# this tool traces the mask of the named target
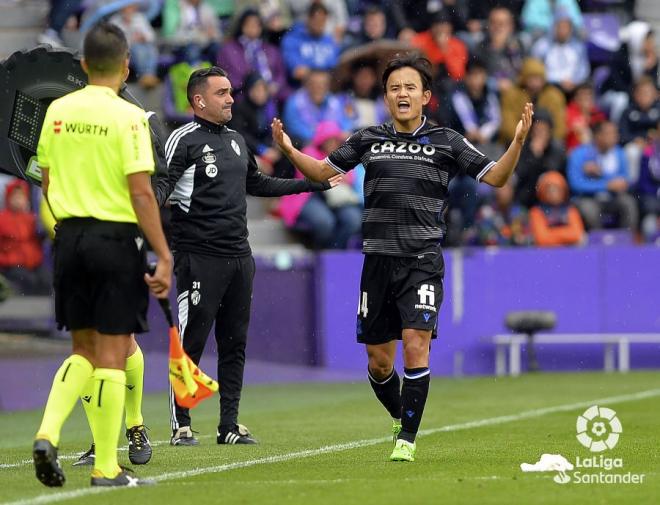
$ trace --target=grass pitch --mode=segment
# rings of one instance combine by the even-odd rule
[[[67,481],[64,488],[48,489],[36,481],[30,461],[31,441],[40,420],[41,411],[0,414],[0,503],[188,504],[352,504],[361,505],[399,503],[411,505],[440,504],[655,504],[660,493],[660,372],[640,372],[628,374],[537,374],[516,378],[435,379],[432,383],[418,444],[416,463],[394,463],[387,461],[393,444],[389,440],[390,421],[366,383],[253,386],[244,389],[240,418],[261,442],[258,446],[216,446],[217,400],[209,400],[193,412],[193,429],[199,431],[199,447],[169,447],[168,403],[165,394],[145,397],[144,412],[154,446],[154,457],[148,465],[134,468],[140,476],[155,476],[159,482],[155,487],[97,491],[89,488],[89,468],[72,468],[76,454],[87,449],[91,438],[82,410],[78,407],[65,426],[60,451]],[[590,459],[592,454],[576,440],[576,418],[594,403],[615,409],[624,429],[615,448],[600,454],[607,458],[621,458],[624,466],[607,472],[599,468],[575,468],[583,473],[644,473],[644,484],[556,484],[552,473],[521,473],[520,462],[535,463],[543,453],[561,454],[574,463],[577,457]],[[120,464],[129,464],[125,449],[120,452]]]

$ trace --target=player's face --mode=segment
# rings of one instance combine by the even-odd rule
[[[230,121],[232,117],[232,113],[231,109],[234,102],[232,95],[232,90],[230,81],[226,77],[216,76],[211,76],[207,81],[207,86],[200,94],[205,105],[204,110],[210,121],[219,124],[224,124]]]
[[[428,103],[431,97],[431,92],[423,89],[421,76],[418,71],[410,67],[403,67],[392,72],[388,78],[386,85],[385,101],[391,115],[396,122],[405,123],[420,117],[424,106]]]

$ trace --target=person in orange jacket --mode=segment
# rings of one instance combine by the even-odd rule
[[[579,244],[583,240],[584,234],[584,226],[577,208],[568,202],[568,186],[564,177],[558,171],[549,171],[541,176],[537,188],[537,194],[540,204],[530,210],[529,217],[531,229],[535,244],[539,246],[562,246]]]

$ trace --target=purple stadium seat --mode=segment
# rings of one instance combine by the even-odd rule
[[[620,22],[616,15],[612,14],[608,14],[592,13],[583,15],[586,37],[588,56],[592,67],[609,63],[613,55],[620,47],[620,39],[619,34]]]
[[[628,229],[605,229],[603,230],[593,230],[588,233],[588,243],[591,245],[603,245],[607,246],[616,245],[630,245],[634,244],[633,235]]]

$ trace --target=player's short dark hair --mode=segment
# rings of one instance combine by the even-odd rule
[[[472,57],[467,61],[466,72],[470,72],[474,70],[481,70],[487,73],[488,71],[488,67],[485,61],[478,57]]]
[[[108,75],[116,73],[122,68],[124,62],[129,55],[129,46],[124,32],[116,25],[106,22],[100,22],[89,30],[84,39],[83,46],[83,53],[85,61],[90,73],[98,75]]]
[[[201,90],[206,88],[208,79],[213,76],[224,77],[228,77],[227,71],[217,66],[212,66],[212,67],[195,70],[191,75],[188,81],[187,88],[187,99],[191,106],[193,105],[193,96]]]
[[[391,73],[402,68],[409,67],[417,71],[421,77],[423,91],[431,90],[432,78],[431,64],[429,60],[416,54],[400,56],[389,61],[383,73],[382,80],[382,84],[384,92],[387,91],[386,87],[388,79]]]

